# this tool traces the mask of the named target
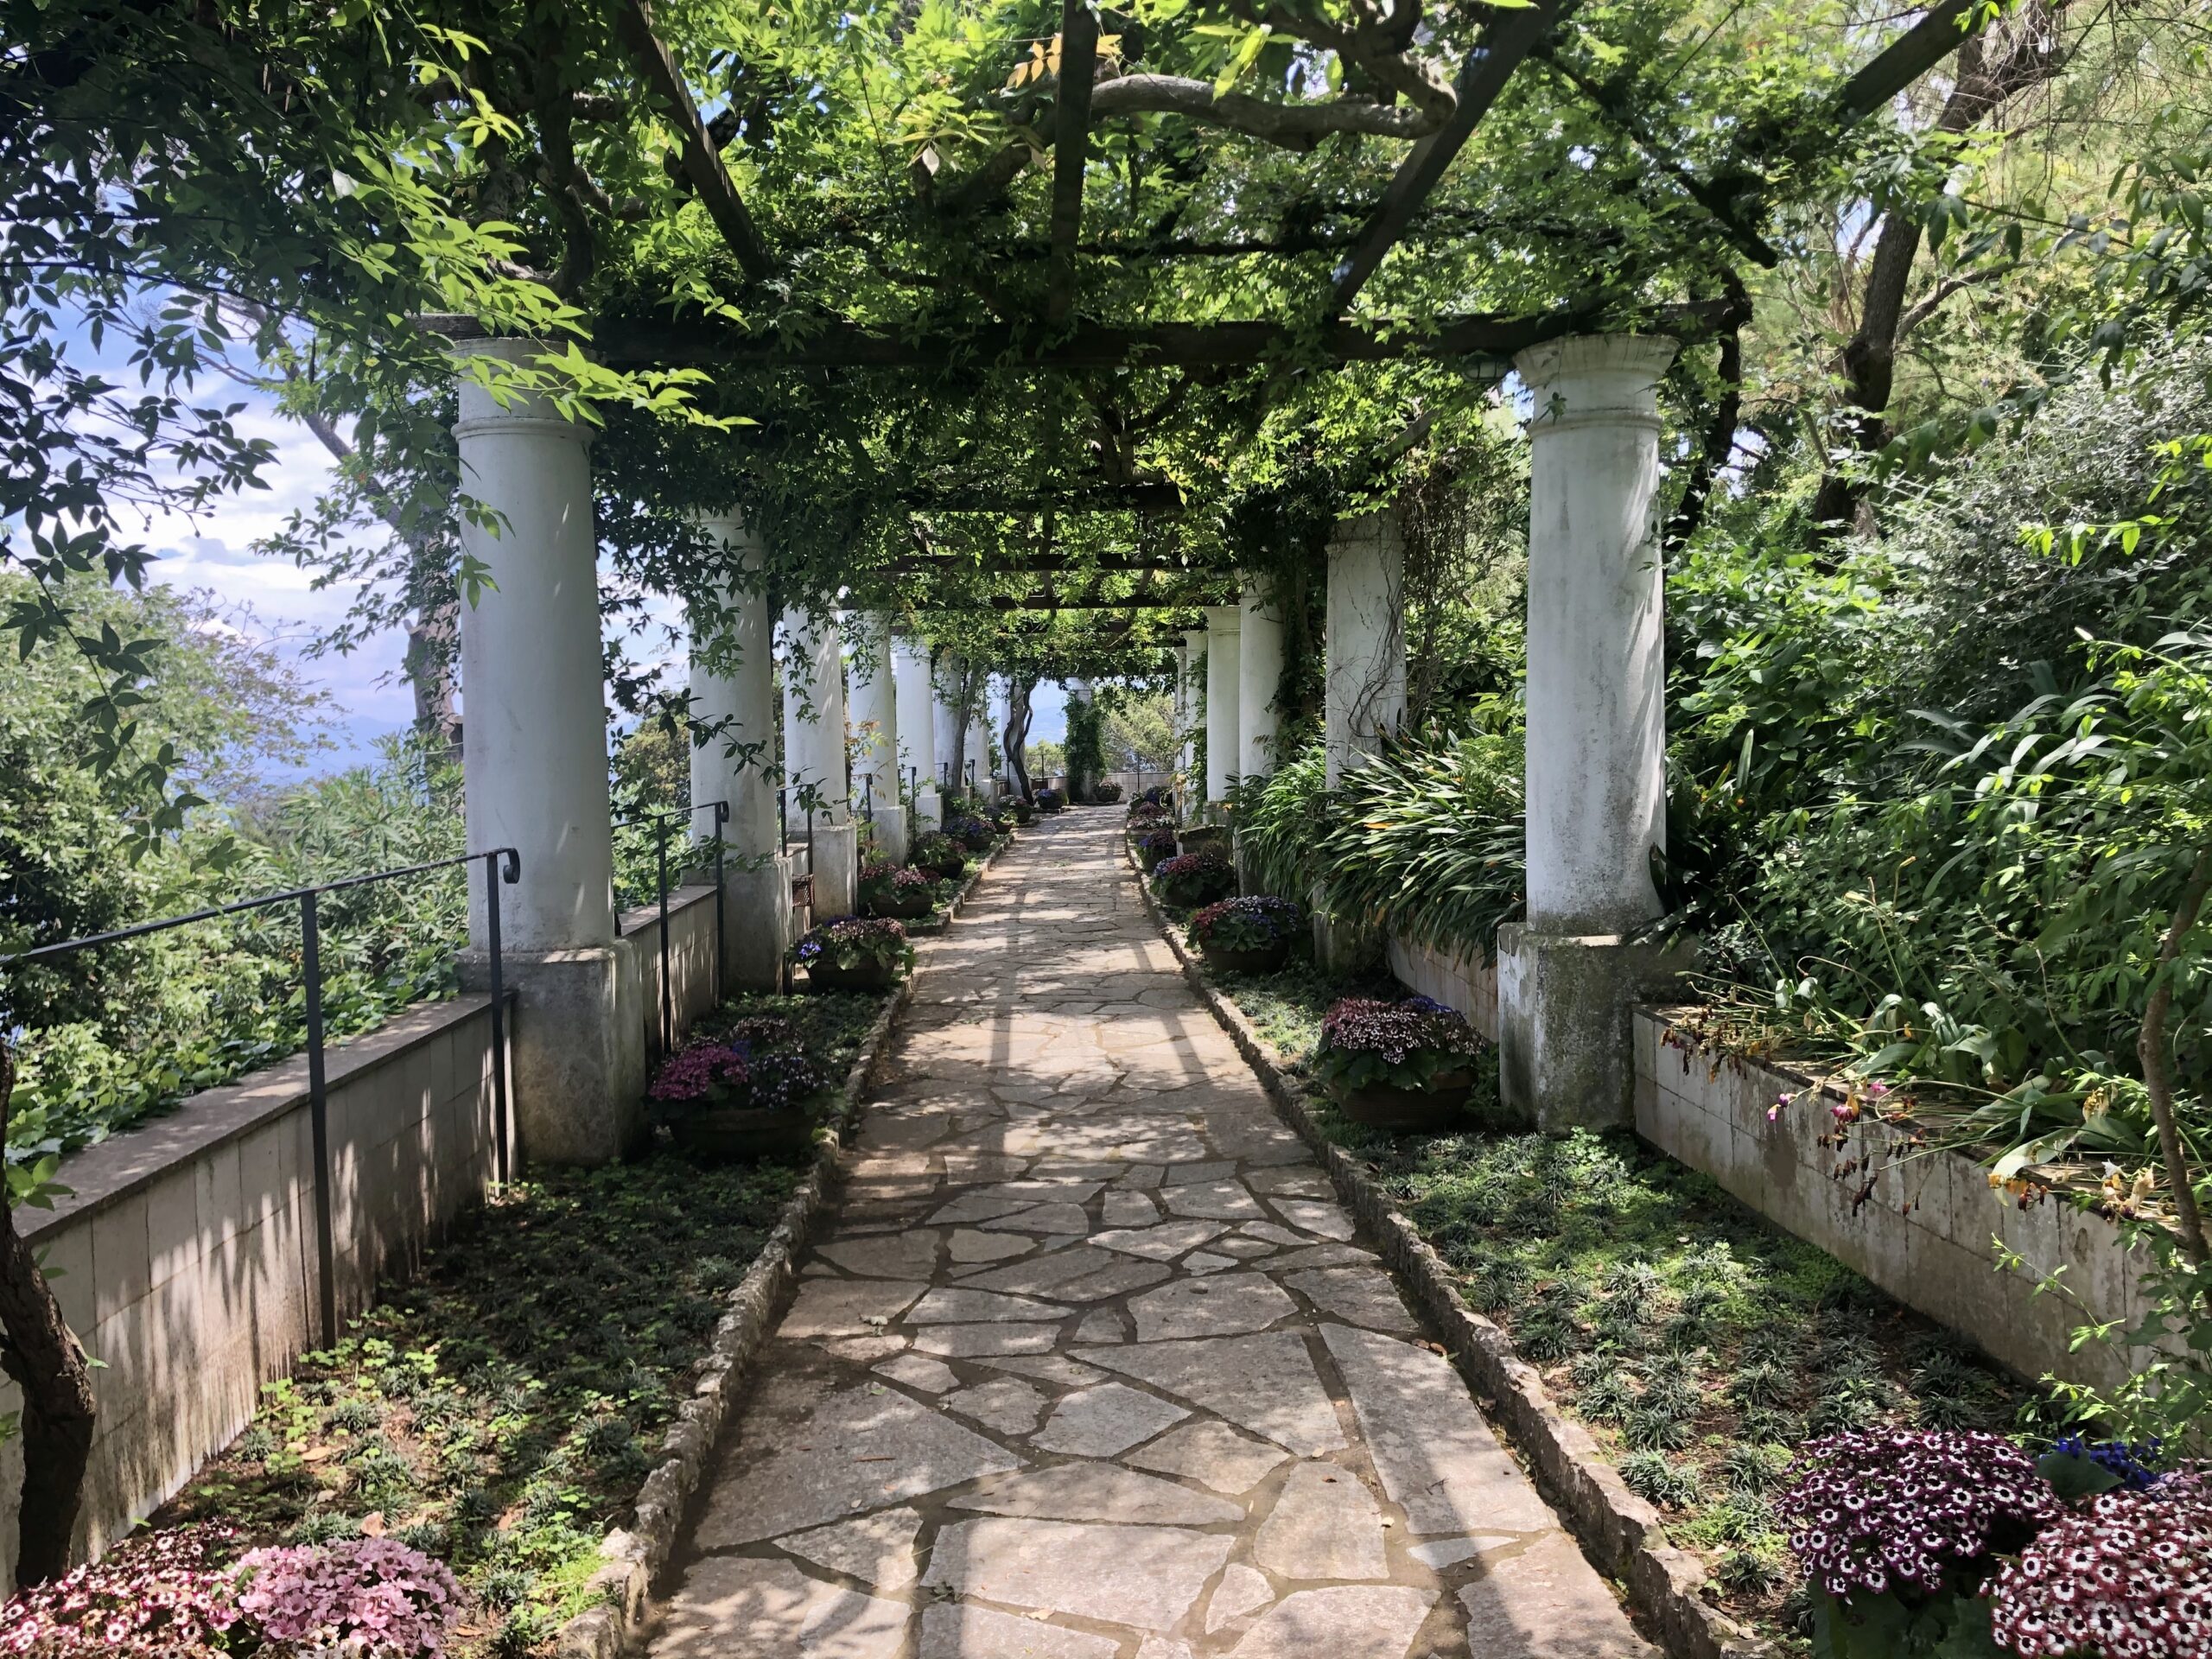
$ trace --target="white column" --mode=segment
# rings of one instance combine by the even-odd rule
[[[1234,606],[1204,607],[1206,618],[1206,761],[1205,798],[1209,810],[1218,807],[1227,798],[1230,784],[1241,770],[1239,607]]]
[[[841,633],[834,613],[816,620],[801,607],[788,607],[782,619],[785,638],[784,733],[791,823],[795,835],[804,834],[804,812],[797,792],[805,785],[814,785],[819,800],[813,827],[813,912],[817,922],[851,913],[855,901],[855,863],[846,772],[846,721]]]
[[[1398,728],[1406,708],[1406,670],[1403,626],[1403,538],[1393,513],[1370,513],[1339,522],[1328,544],[1325,707],[1326,785],[1334,790],[1345,771],[1377,751],[1382,736]]]
[[[719,586],[719,637],[702,638],[708,618],[695,616],[690,686],[694,721],[724,728],[691,750],[691,798],[696,804],[724,799],[731,804],[725,835],[725,973],[731,988],[773,991],[783,983],[783,952],[790,942],[791,909],[789,862],[781,856],[772,772],[776,747],[772,636],[765,591],[755,583],[765,549],[739,516],[727,515],[704,519],[702,528],[728,552],[735,568]],[[705,840],[715,831],[711,813],[694,812],[694,834]]]
[[[1178,725],[1183,739],[1179,760],[1179,796],[1180,820],[1186,824],[1198,823],[1204,817],[1205,779],[1197,771],[1197,735],[1200,727],[1200,692],[1205,682],[1206,632],[1203,629],[1185,631],[1181,652],[1182,671],[1179,683],[1182,710]]]
[[[894,864],[904,864],[907,841],[905,814],[899,801],[898,715],[895,675],[889,616],[877,612],[860,617],[852,682],[852,721],[858,752],[853,765],[855,798],[872,804],[875,855]]]
[[[906,639],[895,639],[893,646],[899,753],[903,764],[914,771],[916,795],[917,830],[937,828],[942,821],[935,737],[934,698],[931,691],[930,655],[925,644]]]
[[[1240,772],[1264,778],[1274,771],[1273,747],[1281,721],[1275,705],[1283,668],[1283,624],[1281,608],[1264,594],[1254,581],[1247,577],[1242,586],[1238,647],[1239,672],[1238,714]]]
[[[554,1162],[596,1163],[621,1155],[643,1130],[645,1003],[634,950],[614,935],[606,726],[588,432],[536,396],[512,397],[505,407],[466,374],[461,377],[457,425],[462,490],[504,518],[498,536],[464,515],[460,535],[464,556],[480,562],[492,581],[461,617],[466,816],[472,849],[515,848],[520,857],[520,881],[500,891],[504,974],[519,1000],[513,1047],[515,1127],[524,1157]],[[471,957],[463,972],[474,983],[489,940],[480,879],[472,880]],[[472,342],[466,354],[520,364],[544,349],[531,341]]]
[[[1558,340],[1520,353],[1516,366],[1533,395],[1526,742],[1528,923],[1500,931],[1500,1056],[1505,1099],[1552,1128],[1630,1122],[1633,1085],[1631,1006],[1688,966],[1686,952],[1626,943],[1626,937],[1661,914],[1649,861],[1664,838],[1662,580],[1656,510],[1659,479],[1657,385],[1677,351],[1673,340],[1615,334]]]

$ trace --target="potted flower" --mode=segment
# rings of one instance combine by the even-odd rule
[[[810,983],[820,988],[876,992],[889,988],[911,965],[914,952],[901,924],[897,919],[844,917],[816,925],[793,944],[788,957],[792,964],[807,969]]]
[[[1122,798],[1124,791],[1120,784],[1109,781],[1103,781],[1093,786],[1092,798],[1094,804],[1117,804]]]
[[[930,877],[916,868],[877,862],[865,868],[860,875],[859,893],[861,912],[870,917],[912,920],[927,917],[934,908],[934,894]]]
[[[800,1050],[789,1022],[773,1017],[740,1021],[727,1033],[697,1039],[664,1062],[648,1094],[679,1146],[696,1156],[717,1160],[801,1156],[811,1147],[816,1123],[810,1108],[827,1082],[820,1068]]]
[[[1305,923],[1305,912],[1296,902],[1270,895],[1229,899],[1202,907],[1192,918],[1190,932],[1210,963],[1231,972],[1271,973],[1282,968]]]
[[[1027,800],[1017,798],[1009,803],[1007,810],[1014,823],[1019,826],[1027,826],[1033,819],[1035,810]]]
[[[1170,817],[1166,809],[1153,804],[1141,802],[1131,808],[1128,817],[1128,825],[1133,834],[1170,823]]]
[[[1337,1001],[1325,1014],[1312,1069],[1349,1119],[1369,1127],[1419,1130],[1441,1130],[1465,1108],[1471,1086],[1471,1065],[1482,1051],[1483,1040],[1455,1010],[1424,996],[1395,1001],[1351,997]]]
[[[912,863],[921,872],[946,880],[958,880],[966,869],[966,854],[961,844],[940,831],[931,831],[918,838],[911,852]]]
[[[973,816],[963,816],[947,819],[944,827],[944,833],[972,852],[988,851],[994,836],[990,825],[979,817]]]
[[[1137,839],[1136,847],[1141,867],[1154,869],[1161,861],[1175,857],[1179,850],[1176,835],[1172,826],[1161,825],[1145,833]]]
[[[1195,907],[1227,897],[1235,890],[1236,878],[1232,867],[1218,849],[1208,848],[1198,852],[1179,854],[1158,862],[1153,874],[1154,891],[1163,902],[1179,907]]]
[[[1050,788],[1037,791],[1035,807],[1041,813],[1052,814],[1062,810],[1065,804],[1065,800],[1059,791]]]

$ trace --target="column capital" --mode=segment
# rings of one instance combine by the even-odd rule
[[[1241,627],[1242,605],[1209,605],[1201,607],[1207,619],[1207,634],[1211,635],[1226,635],[1236,633]]]
[[[1534,396],[1536,407],[1529,424],[1532,435],[1587,425],[1655,425],[1657,422],[1656,385],[1679,352],[1679,343],[1669,336],[1610,334],[1567,338],[1526,348],[1514,358],[1514,366]]]
[[[458,414],[453,430],[458,439],[486,435],[531,434],[589,445],[594,433],[588,424],[568,418],[542,393],[518,390],[508,391],[504,402],[465,367],[469,359],[487,359],[517,368],[527,367],[534,359],[553,350],[546,342],[524,338],[457,342],[450,354],[456,366]]]

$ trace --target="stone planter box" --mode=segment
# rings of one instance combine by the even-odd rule
[[[1820,1144],[1835,1128],[1829,1107],[1841,1096],[1814,1087],[1807,1077],[1770,1064],[1688,1046],[1664,1008],[1636,1012],[1636,1128],[1649,1142],[1715,1181],[1779,1226],[1827,1252],[1905,1304],[1968,1337],[1997,1360],[2031,1381],[2046,1374],[2109,1386],[2126,1374],[2123,1353],[2102,1344],[2069,1352],[2074,1329],[2094,1319],[2136,1323],[2147,1309],[2136,1281],[2146,1258],[2127,1251],[2120,1226],[2056,1195],[2024,1207],[1990,1187],[1986,1168],[1965,1154],[1911,1147],[1898,1128],[1861,1120],[1843,1148]],[[2063,1268],[2063,1284],[2082,1307],[2057,1294],[2034,1295],[2036,1283]],[[2025,1270],[2005,1271],[1998,1266],[1998,1242],[2025,1261]],[[1770,1119],[1768,1113],[1786,1094],[1792,1098]]]

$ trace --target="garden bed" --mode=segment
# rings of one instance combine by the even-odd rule
[[[392,1288],[333,1351],[306,1356],[292,1377],[269,1386],[253,1424],[149,1523],[159,1529],[211,1519],[238,1529],[237,1548],[389,1535],[449,1564],[470,1600],[454,1653],[504,1658],[536,1651],[604,1594],[608,1531],[632,1525],[640,1491],[697,1384],[720,1357],[718,1335],[753,1266],[816,1171],[812,1160],[704,1167],[660,1145],[634,1162],[595,1169],[543,1171],[499,1193],[404,1287]],[[886,1026],[891,996],[812,995],[735,998],[698,1024],[699,1033],[747,1014],[779,1014],[799,1025],[805,1046],[835,1076],[845,1073]]]
[[[1781,1231],[1714,1184],[1623,1131],[1556,1138],[1480,1126],[1497,1102],[1495,1053],[1481,1072],[1466,1130],[1446,1135],[1381,1135],[1346,1122],[1305,1073],[1326,1007],[1339,997],[1382,988],[1333,980],[1302,958],[1274,976],[1221,974],[1186,950],[1185,959],[1313,1132],[1344,1155],[1329,1160],[1370,1195],[1364,1217],[1399,1217],[1432,1272],[1478,1350],[1491,1330],[1488,1355],[1458,1354],[1560,1507],[1610,1569],[1622,1573],[1681,1652],[1717,1653],[1732,1632],[1703,1607],[1787,1649],[1802,1648],[1806,1630],[1803,1586],[1770,1503],[1792,1448],[1815,1434],[1888,1421],[2003,1430],[2032,1419],[2035,1396],[1958,1337],[1904,1308],[1829,1255]],[[1707,1572],[1669,1558],[1669,1541],[1696,1549]],[[1582,1465],[1594,1456],[1610,1468],[1595,1480]],[[1528,1432],[1546,1413],[1572,1422]],[[1185,926],[1168,921],[1179,948]]]

